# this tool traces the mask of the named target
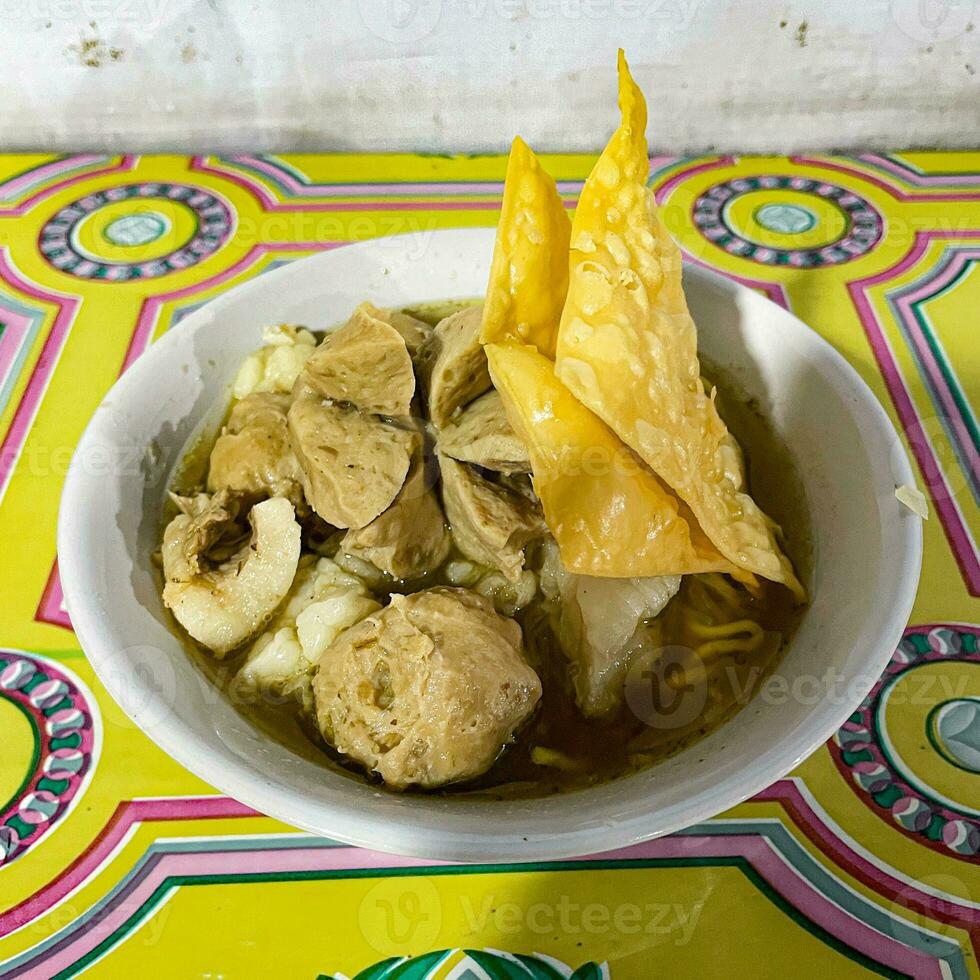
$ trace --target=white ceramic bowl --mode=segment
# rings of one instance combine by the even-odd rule
[[[60,570],[68,608],[82,647],[110,694],[156,743],[184,766],[226,794],[294,826],[346,842],[414,856],[471,861],[544,859],[603,851],[674,831],[717,814],[779,779],[833,734],[874,683],[895,648],[913,604],[921,562],[921,523],[894,499],[895,486],[915,481],[897,435],[878,402],[846,361],[801,321],[756,293],[699,268],[686,269],[686,292],[700,331],[702,353],[753,395],[792,451],[808,498],[814,541],[812,604],[779,669],[788,693],[755,698],[735,718],[692,748],[640,774],[569,796],[510,802],[399,795],[378,790],[304,760],[257,731],[203,677],[171,630],[150,559],[158,543],[160,508],[169,476],[191,434],[212,419],[243,356],[260,345],[263,326],[286,320],[321,330],[344,320],[363,298],[387,306],[483,294],[495,235],[492,230],[453,230],[370,241],[311,257],[250,281],[197,310],[152,346],[121,378],[95,414],[78,447],[64,490],[58,538]]]

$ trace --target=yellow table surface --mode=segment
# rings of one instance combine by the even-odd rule
[[[651,158],[651,179],[668,224],[690,258],[756,288],[804,319],[849,359],[891,414],[929,500],[922,581],[909,628],[882,680],[835,738],[767,791],[713,820],[629,851],[545,865],[456,866],[402,860],[310,838],[217,794],[158,750],[106,695],[72,634],[58,583],[55,531],[59,494],[74,445],[92,412],[124,368],[181,317],[220,292],[277,265],[354,240],[409,231],[496,224],[505,165],[504,157],[357,156],[0,156],[0,976],[337,977],[463,978],[844,977],[980,977],[980,551],[980,153],[898,153],[886,156],[781,158]],[[595,158],[569,155],[543,158],[571,205]]]

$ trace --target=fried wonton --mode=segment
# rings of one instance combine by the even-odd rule
[[[512,426],[527,447],[532,462],[534,490],[541,501],[547,523],[558,544],[564,566],[569,571],[585,575],[630,578],[718,571],[731,573],[738,570],[713,547],[687,509],[599,418],[577,401],[555,376],[553,363],[528,345],[494,344],[486,347],[492,379],[502,399]]]
[[[653,194],[646,185],[649,165],[645,132],[647,118],[645,102],[620,51],[619,61],[621,122],[583,187],[572,227],[568,293],[558,334],[556,374],[577,399],[603,420],[689,506],[701,528],[718,550],[739,568],[788,585],[802,600],[803,589],[776,541],[772,523],[744,490],[742,472],[731,469],[731,438],[716,409],[713,392],[707,395],[701,383],[696,330],[681,286],[682,255],[659,218]]]
[[[510,341],[532,345],[549,357],[554,357],[558,321],[567,290],[570,224],[554,180],[542,169],[532,150],[517,136],[511,148],[480,337],[482,343]]]

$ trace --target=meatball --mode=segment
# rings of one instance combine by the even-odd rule
[[[386,510],[396,498],[404,483],[414,454],[422,440],[417,431],[392,425],[376,417],[312,396],[301,396],[292,403],[287,416],[290,442],[300,465],[306,498],[312,508],[324,521],[338,528],[363,528]]]
[[[430,418],[437,427],[445,427],[455,412],[491,388],[487,359],[479,339],[482,321],[482,305],[464,308],[439,322],[426,346],[423,359],[426,363],[422,371],[428,375],[427,399]]]
[[[344,632],[321,656],[313,686],[318,720],[323,735],[337,750],[378,773],[393,788],[414,785],[429,788],[476,777],[489,769],[516,729],[530,716],[541,696],[541,682],[523,657],[521,629],[515,621],[497,615],[488,599],[464,589],[436,588],[405,596],[393,595],[390,605]]]
[[[473,467],[457,461],[437,450],[442,475],[442,499],[456,545],[463,554],[472,560],[499,570],[512,582],[519,582],[525,559],[525,548],[530,541],[544,533],[545,525],[541,511],[537,504],[515,491],[485,478]]]
[[[504,473],[526,473],[531,470],[527,449],[511,427],[504,410],[501,396],[493,389],[472,402],[449,422],[438,434],[438,446],[443,453],[457,460]]]
[[[364,412],[390,417],[408,416],[416,384],[412,363],[405,341],[393,326],[359,309],[346,325],[328,335],[308,359],[298,379],[295,395],[308,391],[320,397],[351,405]]]
[[[212,492],[227,488],[255,502],[273,496],[286,496],[297,508],[303,505],[302,474],[289,442],[286,413],[289,406],[289,396],[271,392],[257,392],[246,396],[234,405],[222,433],[217,439],[211,451],[207,485]]]
[[[419,578],[434,571],[446,558],[452,542],[438,499],[427,478],[425,460],[420,449],[414,457],[406,480],[394,501],[384,512],[363,528],[348,531],[341,546],[346,553],[366,560],[397,579]]]

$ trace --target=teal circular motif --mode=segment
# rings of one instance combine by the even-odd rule
[[[764,265],[808,268],[842,264],[868,253],[878,245],[884,234],[884,219],[871,203],[845,187],[798,175],[763,174],[756,176],[735,178],[707,188],[694,203],[692,216],[695,227],[709,241],[730,254]],[[829,202],[844,214],[845,228],[838,239],[825,245],[810,247],[775,247],[750,240],[728,222],[732,201],[759,190],[768,191],[786,190],[810,196],[816,201]],[[803,232],[816,225],[816,216],[801,205],[771,201],[754,212],[757,221],[770,230],[788,234]]]
[[[980,773],[980,700],[969,697],[950,700],[933,709],[928,720],[929,738],[938,751],[951,763],[969,772]]]
[[[780,204],[770,203],[762,206],[756,210],[754,217],[761,225],[771,231],[786,234],[799,234],[810,230],[817,224],[817,217],[807,209],[793,204]]]
[[[412,957],[394,956],[373,964],[358,972],[352,980],[426,980],[438,976],[449,976],[463,980],[475,980],[480,977],[508,980],[607,980],[610,974],[607,962],[600,964],[591,961],[573,969],[552,957],[545,957],[541,954],[523,954],[498,951],[454,948],[438,950]],[[322,980],[346,980],[346,975],[341,973],[321,974]]]
[[[827,745],[838,768],[873,811],[931,849],[972,862],[980,862],[980,821],[974,812],[939,797],[928,788],[922,786],[896,762],[886,744],[887,738],[880,723],[879,710],[900,676],[930,663],[955,661],[980,666],[980,626],[939,624],[908,627],[882,677]],[[980,699],[961,697],[938,704],[927,716],[925,733],[938,753],[967,772],[980,772],[971,766],[980,764]]]
[[[155,278],[186,269],[206,259],[227,243],[233,233],[234,219],[231,207],[215,193],[196,186],[158,182],[146,182],[109,188],[91,193],[63,207],[41,229],[37,245],[45,259],[58,270],[81,279],[110,282]],[[155,198],[164,198],[184,206],[194,213],[197,228],[190,240],[170,253],[144,261],[109,261],[89,255],[78,245],[76,231],[91,213],[112,204],[132,202],[133,212],[112,221],[104,233],[108,240],[118,245],[140,245],[159,238],[169,229],[169,220],[154,210],[142,210]]]
[[[170,222],[165,216],[157,212],[142,212],[121,217],[112,222],[105,230],[103,234],[110,243],[120,246],[139,246],[148,244],[159,239],[169,230]]]

